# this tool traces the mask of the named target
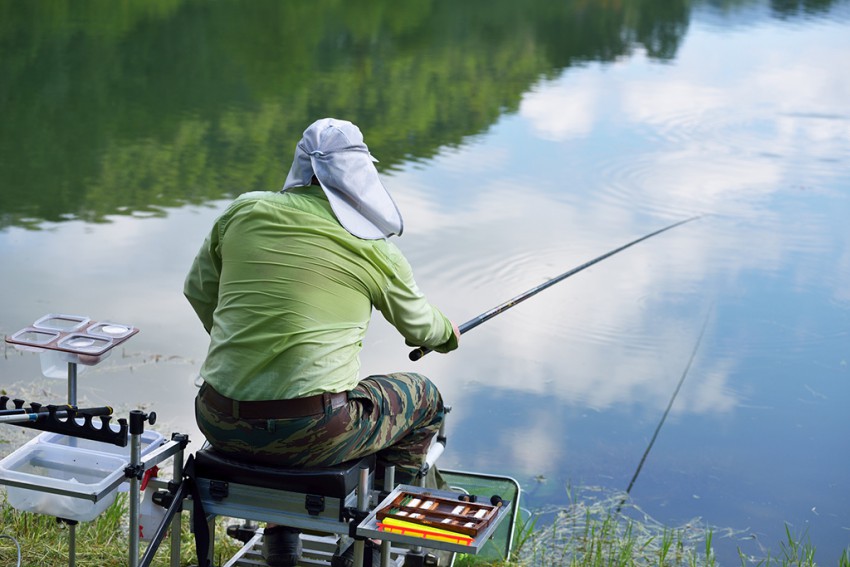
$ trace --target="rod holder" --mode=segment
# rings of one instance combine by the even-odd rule
[[[128,427],[127,420],[123,418],[117,420],[118,428],[116,431],[110,424],[112,415],[93,415],[70,405],[63,406],[49,405],[43,406],[37,403],[32,403],[29,408],[24,408],[25,401],[20,399],[13,400],[14,408],[7,408],[8,397],[3,395],[0,399],[0,414],[16,410],[27,410],[23,413],[38,413],[38,420],[32,421],[11,423],[17,426],[43,431],[51,432],[125,447],[128,443]],[[99,419],[99,424],[94,421],[95,417]]]

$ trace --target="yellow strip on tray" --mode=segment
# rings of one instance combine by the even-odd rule
[[[387,516],[383,521],[378,523],[379,530],[394,533],[438,541],[444,541],[464,545],[471,545],[473,538],[465,534],[450,531],[396,519]]]

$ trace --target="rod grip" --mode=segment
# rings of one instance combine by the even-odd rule
[[[423,357],[431,351],[431,349],[424,347],[418,347],[411,351],[408,356],[411,361],[417,361]]]
[[[113,414],[113,408],[109,406],[101,406],[103,407],[81,408],[76,410],[77,415],[104,416]]]

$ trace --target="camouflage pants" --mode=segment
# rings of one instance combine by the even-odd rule
[[[357,387],[348,392],[348,404],[336,408],[326,407],[323,414],[305,417],[281,419],[239,419],[210,407],[198,396],[195,403],[196,420],[201,431],[213,447],[226,454],[276,466],[299,467],[318,467],[331,465],[376,453],[380,465],[394,465],[396,469],[396,482],[411,484],[423,462],[428,449],[444,418],[443,402],[437,388],[424,376],[412,373],[396,373],[387,375],[375,375],[361,380]]]

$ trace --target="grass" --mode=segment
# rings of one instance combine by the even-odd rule
[[[547,566],[570,567],[713,567],[718,565],[713,549],[715,532],[694,525],[672,528],[660,525],[647,517],[635,518],[617,511],[606,501],[583,497],[572,502],[569,507],[555,512],[553,521],[541,526],[543,514],[529,515],[519,521],[514,534],[513,556],[505,560],[486,560],[473,556],[460,556],[454,564],[458,567],[532,567]],[[49,516],[16,511],[0,499],[0,566],[16,566],[19,544],[22,567],[49,567],[68,564],[68,526]],[[78,524],[76,528],[76,565],[80,567],[115,567],[128,565],[128,530],[126,493],[120,493],[114,502],[95,521]],[[739,552],[740,567],[815,567],[815,551],[806,534],[796,534],[786,525],[786,540],[779,542],[778,554],[757,558]],[[231,519],[219,518],[216,565],[221,565],[238,550],[241,544],[224,536],[224,527]],[[193,538],[189,528],[189,514],[183,513],[181,566],[193,565],[196,561]],[[159,567],[168,567],[170,545],[167,539],[161,545],[153,564]],[[850,548],[841,555],[837,567],[850,567]],[[635,513],[636,508],[628,506],[625,511]]]
[[[0,538],[0,566],[11,567],[18,565],[18,544],[20,548],[22,567],[48,567],[68,565],[69,527],[53,517],[14,510],[0,498],[0,534],[7,537]],[[129,563],[128,508],[126,493],[119,493],[115,501],[94,521],[77,524],[75,538],[76,546],[76,566],[81,567],[124,567]],[[194,540],[189,528],[189,514],[183,513],[182,518],[181,541],[181,567],[196,564]],[[226,537],[218,537],[216,549],[218,556],[215,564],[220,565],[241,547],[241,543]],[[153,565],[159,567],[168,567],[170,563],[170,544],[167,537],[158,549]],[[222,524],[216,528],[217,533],[224,533],[226,518],[220,518]],[[142,542],[140,554],[144,552],[147,543]]]
[[[674,528],[659,524],[632,504],[624,505],[621,496],[599,497],[585,490],[579,499],[570,494],[571,504],[566,508],[530,515],[518,522],[514,537],[513,556],[506,561],[483,561],[473,556],[462,557],[454,564],[458,567],[505,566],[528,567],[548,566],[569,567],[715,567],[720,565],[714,551],[715,536],[719,533],[693,522]],[[816,567],[815,550],[806,533],[796,534],[786,525],[785,540],[778,543],[779,554],[773,555],[767,551],[764,557],[747,556],[738,550],[740,567]],[[850,548],[846,548],[837,562],[838,567],[850,567]],[[729,530],[720,530],[720,535],[727,537],[743,535]],[[553,514],[554,518],[543,527],[541,520],[547,514]]]

